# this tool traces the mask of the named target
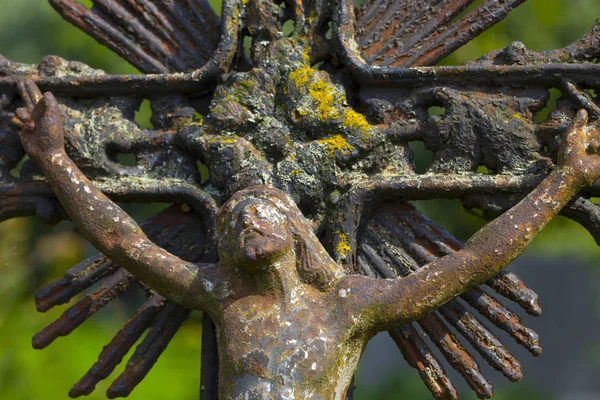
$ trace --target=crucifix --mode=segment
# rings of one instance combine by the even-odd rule
[[[61,318],[33,337],[34,348],[43,348],[74,329],[135,281],[147,291],[147,299],[69,394],[73,397],[89,394],[99,380],[106,378],[145,330],[150,331],[108,393],[108,398],[127,396],[142,379],[192,309],[202,310],[206,316],[202,398],[344,399],[351,396],[351,379],[367,342],[378,331],[389,331],[404,355],[437,399],[456,399],[456,390],[414,324],[415,320],[481,399],[491,397],[492,387],[447,325],[452,325],[492,365],[512,381],[522,377],[520,364],[464,303],[507,332],[534,355],[542,353],[537,336],[495,298],[477,287],[484,284],[538,316],[537,295],[513,274],[502,271],[559,211],[581,223],[598,239],[600,214],[592,200],[600,173],[598,107],[591,90],[598,87],[599,24],[571,47],[537,54],[516,43],[464,67],[428,67],[500,19],[523,1],[486,2],[455,21],[472,1],[400,2],[390,11],[375,0],[355,9],[351,3],[226,1],[220,22],[206,2],[172,0],[159,7],[148,1],[96,1],[91,9],[69,0],[50,2],[65,17],[147,73],[139,76],[111,76],[76,63],[49,56],[37,67],[2,59],[0,80],[5,118],[1,133],[0,218],[34,214],[51,221],[68,217],[101,253],[68,271],[63,278],[41,290],[35,298],[40,312],[66,302],[95,283],[95,290],[70,308]],[[460,198],[466,208],[477,210],[491,221],[464,245],[415,210],[408,201],[425,198]],[[163,201],[178,204],[139,226],[114,201]],[[420,139],[435,155],[426,173],[416,173],[408,142]],[[142,130],[131,121],[142,95],[152,101],[154,130]],[[548,87],[560,86],[566,97],[544,122],[533,121],[548,100]],[[30,160],[18,179],[5,174],[27,154]],[[136,166],[119,165],[117,154],[134,153]],[[445,114],[431,117],[426,111],[433,105],[443,105]],[[295,24],[291,35],[283,35],[281,26],[289,19]],[[196,162],[207,165],[209,177],[202,180]],[[484,165],[490,173],[476,173]]]

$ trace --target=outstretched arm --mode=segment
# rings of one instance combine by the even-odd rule
[[[362,314],[366,327],[379,330],[411,321],[434,310],[469,288],[481,284],[496,274],[518,256],[541,230],[570,200],[579,191],[600,177],[600,156],[596,154],[600,141],[600,134],[595,126],[587,125],[587,113],[581,109],[566,134],[562,144],[557,167],[522,201],[483,228],[469,240],[460,251],[435,260],[415,273],[400,279],[376,279],[350,275],[339,282],[339,289],[357,296],[346,296],[351,312]]]
[[[169,299],[185,306],[198,309],[215,309],[215,298],[206,290],[208,277],[199,276],[199,268],[194,264],[184,261],[152,243],[133,219],[96,188],[67,155],[64,149],[63,119],[57,101],[49,91],[43,95],[32,81],[25,81],[18,86],[26,107],[17,110],[13,122],[21,129],[21,138],[25,151],[41,170],[74,223],[94,246],[160,294]]]

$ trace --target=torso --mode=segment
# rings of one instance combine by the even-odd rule
[[[260,296],[248,296],[233,302],[224,308],[222,322],[218,325],[220,360],[220,399],[343,399],[365,344],[366,338],[352,337],[351,324],[345,323],[333,306],[332,296],[307,285],[300,288],[286,301],[275,302],[272,298]],[[219,325],[228,327],[222,330]]]

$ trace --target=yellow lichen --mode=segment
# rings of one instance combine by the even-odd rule
[[[512,114],[512,116],[515,120],[516,119],[523,121],[525,119],[518,113],[516,112]]]
[[[343,117],[342,124],[347,127],[352,129],[356,129],[363,133],[368,133],[371,128],[369,124],[363,115],[351,109],[346,109]]]
[[[342,122],[342,126],[351,131],[350,134],[353,131],[360,134],[360,140],[363,145],[368,146],[372,142],[373,136],[373,130],[371,126],[363,115],[357,112],[350,108],[346,108],[343,117]]]
[[[299,169],[295,169],[290,171],[290,175],[296,175],[296,176],[300,174],[301,174],[302,171]]]
[[[239,83],[242,88],[245,89],[254,89],[255,84],[253,80],[250,77],[249,79],[245,79],[240,81]]]
[[[204,119],[203,115],[197,112],[195,112],[193,116],[189,119],[188,124],[188,125],[201,126],[203,123],[203,119]]]
[[[347,237],[345,233],[338,232],[339,238],[339,242],[337,246],[337,250],[340,256],[344,257],[352,251]]]
[[[219,137],[215,138],[211,138],[209,141],[209,143],[214,144],[232,144],[236,142],[236,137]]]
[[[308,85],[308,95],[315,100],[317,104],[316,117],[320,120],[335,119],[339,119],[339,112],[336,106],[336,95],[334,89],[334,85],[328,83],[322,80],[319,80],[312,82]]]
[[[318,142],[327,146],[327,153],[330,157],[334,155],[335,151],[339,151],[343,154],[348,154],[352,149],[352,145],[348,144],[344,137],[340,135],[335,135],[327,139],[318,140]]]
[[[310,78],[314,72],[310,67],[304,66],[306,67],[301,67],[291,72],[289,77],[296,87],[296,88],[300,90],[305,87],[308,82]]]
[[[310,63],[310,56],[309,51],[307,47],[306,46],[302,52],[302,57],[304,64],[309,65]]]
[[[335,91],[336,86],[315,75],[317,71],[307,66],[303,66],[295,70],[290,73],[290,79],[298,90],[306,89],[308,95],[315,101],[316,105],[315,115],[317,119],[321,121],[333,119],[337,119],[340,117],[338,109],[344,99],[343,96],[338,96]],[[309,113],[305,110],[298,110],[300,115],[306,115]]]

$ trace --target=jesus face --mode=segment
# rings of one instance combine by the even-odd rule
[[[292,236],[289,230],[289,224],[286,216],[272,201],[255,198],[250,198],[240,201],[232,210],[230,223],[232,239],[236,241],[237,254],[236,258],[240,266],[250,267],[250,269],[263,269],[282,255],[292,249]]]

